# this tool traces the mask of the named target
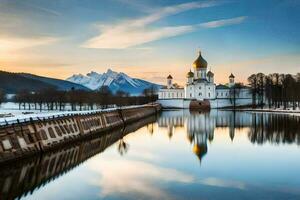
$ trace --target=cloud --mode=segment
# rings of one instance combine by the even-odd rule
[[[239,17],[229,19],[219,20],[218,20],[205,23],[203,23],[199,25],[200,27],[209,28],[215,28],[225,26],[231,25],[238,24],[242,23],[247,17],[246,16],[243,16]]]
[[[37,10],[38,11],[39,11],[43,13],[50,14],[48,15],[60,16],[61,14],[61,13],[54,10],[55,9],[50,9],[38,6],[32,4],[28,4],[28,6],[32,7],[32,8]]]
[[[213,177],[207,177],[209,178],[201,179],[197,182],[204,185],[205,185],[217,187],[232,188],[240,189],[242,190],[246,189],[246,184],[242,182],[238,181],[230,180],[225,180]]]
[[[156,11],[148,16],[135,20],[132,21],[132,25],[135,26],[144,26],[150,24],[163,18],[168,16],[173,15],[190,10],[195,9],[211,7],[216,6],[220,4],[215,1],[208,1],[206,2],[192,2],[180,4],[172,6],[168,6],[160,9]]]
[[[200,24],[191,25],[175,26],[169,26],[157,28],[151,28],[149,25],[165,17],[183,12],[194,9],[205,8],[219,5],[221,2],[210,1],[206,2],[193,2],[175,5],[162,8],[152,13],[147,16],[140,18],[131,20],[127,20],[115,25],[106,25],[99,26],[100,34],[90,39],[81,46],[88,48],[118,49],[122,49],[131,47],[165,38],[176,36],[188,33],[199,29],[200,28],[213,28],[241,23],[247,18],[243,16],[235,18],[218,20],[204,23]]]
[[[117,196],[129,197],[135,199],[141,199],[138,197],[143,197],[143,199],[174,199],[175,197],[169,191],[164,189],[161,185],[168,184],[194,185],[196,184],[214,187],[231,188],[243,190],[247,189],[248,185],[244,182],[233,180],[229,180],[212,177],[201,178],[199,179],[191,174],[171,168],[163,167],[152,164],[151,163],[134,160],[121,160],[111,157],[108,159],[95,159],[90,161],[87,167],[97,174],[88,180],[90,184],[101,187],[100,196],[103,198],[116,195]]]
[[[109,29],[103,30],[102,34],[96,37],[91,39],[86,43],[85,42],[84,47],[89,48],[99,48],[118,49],[122,49],[130,47],[149,42],[168,37],[174,36],[188,32],[193,30],[192,26],[169,27],[165,27],[158,29],[153,30],[139,29],[133,29],[129,27],[123,26],[119,26]]]
[[[59,39],[52,37],[41,37],[31,38],[13,37],[0,37],[0,53],[8,53],[17,50],[31,47],[36,46],[50,44],[55,42]]]
[[[139,161],[127,160],[128,161],[122,160],[110,159],[108,160],[102,160],[100,161],[94,160],[89,164],[89,168],[90,168],[101,176],[96,176],[91,180],[91,184],[96,185],[101,187],[101,197],[105,197],[113,195],[122,195],[126,197],[128,194],[131,198],[138,197],[142,197],[145,199],[174,199],[174,196],[168,193],[160,187],[159,183],[168,182],[174,182],[187,184],[193,182],[194,178],[190,175],[183,173],[173,169],[160,167],[147,163]]]
[[[119,3],[121,3],[136,9],[139,11],[147,13],[151,13],[152,12],[156,9],[158,8],[156,6],[156,8],[151,5],[146,5],[148,4],[144,1],[136,0],[114,0],[117,1]]]

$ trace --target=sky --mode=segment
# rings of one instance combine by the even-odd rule
[[[300,71],[300,0],[211,0],[202,1],[178,0],[43,0],[0,0],[0,70],[16,72],[25,72],[64,79],[74,74],[85,74],[91,71],[102,73],[109,69],[126,73],[131,76],[158,83],[165,83],[168,73],[173,76],[175,82],[183,85],[186,80],[186,73],[192,68],[192,64],[198,55],[199,49],[208,63],[208,68],[214,72],[216,83],[227,83],[229,73],[233,73],[238,81],[247,83],[247,77],[254,73],[262,72],[268,74],[273,72],[294,74]]]

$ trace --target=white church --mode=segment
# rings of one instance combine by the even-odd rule
[[[229,76],[229,82],[224,85],[216,85],[214,82],[214,73],[210,69],[207,73],[208,63],[202,56],[200,51],[198,58],[194,61],[193,66],[193,73],[190,69],[186,76],[187,80],[185,86],[181,87],[176,84],[173,84],[173,78],[170,74],[167,78],[167,86],[160,89],[158,93],[159,102],[163,107],[168,108],[191,108],[191,106],[196,104],[209,106],[209,108],[219,108],[237,106],[243,106],[250,105],[252,101],[251,91],[249,87],[237,85],[234,80],[235,78],[232,72]]]

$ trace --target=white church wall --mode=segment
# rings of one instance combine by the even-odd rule
[[[185,98],[190,99],[191,98],[195,98],[194,94],[196,93],[194,92],[195,86],[193,85],[187,85],[185,88]]]
[[[206,86],[206,90],[205,99],[214,99],[216,98],[215,89],[215,85],[213,84],[207,84]]]
[[[184,93],[184,89],[160,89],[158,93],[159,100],[160,99],[169,99],[180,98],[184,98],[185,94]]]
[[[191,100],[189,99],[158,99],[157,102],[160,103],[163,108],[176,108],[185,109],[189,109],[189,107]]]
[[[216,98],[229,98],[229,89],[216,89]]]
[[[231,98],[226,98],[228,99],[216,99],[210,100],[210,105],[212,109],[218,108],[222,108],[229,107],[233,106],[233,104],[230,99]],[[244,106],[251,105],[252,103],[252,99],[250,98],[245,98],[241,99],[236,99],[236,106]]]
[[[201,83],[199,83],[195,85],[195,96],[197,100],[202,100],[204,99],[206,90],[205,91],[206,87],[205,89],[205,84]]]
[[[244,88],[246,89],[241,89],[239,92],[239,96],[237,97],[242,98],[252,98],[251,91],[252,90],[248,89]]]

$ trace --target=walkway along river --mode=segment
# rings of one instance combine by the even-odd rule
[[[96,134],[98,135],[102,132],[114,129],[139,120],[145,117],[155,114],[160,111],[161,108],[159,104],[149,104],[145,105],[116,109],[105,110],[100,112],[92,112],[88,114],[81,114],[66,116],[55,117],[41,120],[33,120],[31,119],[22,123],[17,123],[9,124],[0,127],[0,163],[12,160],[33,154],[39,152],[43,152],[63,145],[67,143],[72,143],[83,138],[90,137]]]

